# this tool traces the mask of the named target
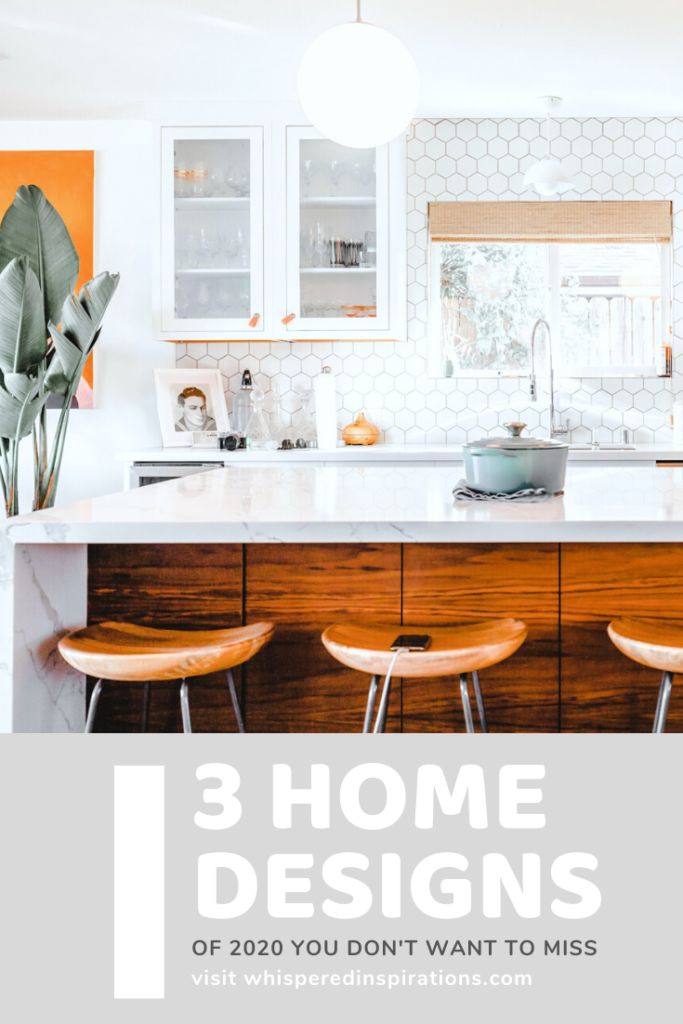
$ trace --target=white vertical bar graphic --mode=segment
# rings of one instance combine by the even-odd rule
[[[114,999],[164,999],[164,766],[114,766]]]

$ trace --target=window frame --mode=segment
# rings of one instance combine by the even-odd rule
[[[430,238],[428,256],[428,377],[438,379],[505,379],[526,379],[531,375],[527,372],[506,372],[498,370],[462,370],[455,368],[451,378],[443,373],[440,285],[441,281],[439,248],[452,243]],[[586,365],[568,366],[559,362],[558,356],[553,349],[553,367],[556,377],[571,378],[661,378],[670,375],[660,373],[656,362],[651,366],[604,366]],[[672,345],[672,306],[673,246],[671,242],[655,242],[660,255],[661,277],[661,348]],[[547,251],[548,279],[549,283],[546,313],[553,337],[559,337],[560,288],[559,283],[559,243],[540,241]],[[499,239],[492,239],[491,243],[496,245]]]

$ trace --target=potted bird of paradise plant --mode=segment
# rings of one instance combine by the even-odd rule
[[[120,275],[102,272],[75,292],[79,269],[79,258],[63,219],[37,186],[20,186],[0,225],[0,484],[8,517],[19,514],[18,476],[20,443],[31,434],[34,454],[34,510],[54,507],[71,406],[88,358],[99,338],[103,317],[117,287]],[[60,410],[55,431],[49,435],[46,408],[50,396],[55,396]]]

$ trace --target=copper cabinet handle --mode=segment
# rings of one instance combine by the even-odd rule
[[[296,314],[292,313],[284,317],[281,322],[285,326],[292,322],[296,317]]]
[[[253,314],[249,322],[249,326],[252,327],[252,328],[256,326],[260,318],[260,314],[258,313],[254,313],[256,314]]]

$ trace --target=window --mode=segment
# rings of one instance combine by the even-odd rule
[[[534,323],[542,316],[551,323],[552,353],[555,372],[565,376],[655,376],[669,371],[670,361],[670,203],[439,203],[430,205],[430,369],[433,376],[528,375],[531,365],[530,341]],[[536,357],[545,358],[545,344]]]

